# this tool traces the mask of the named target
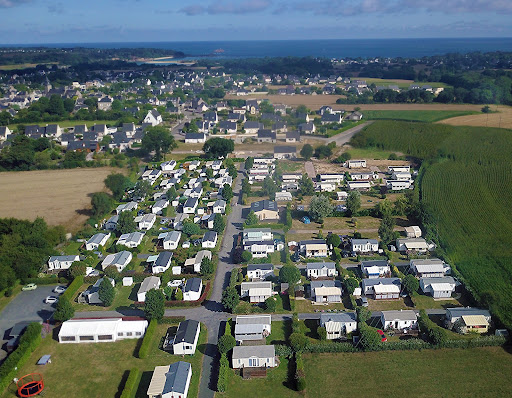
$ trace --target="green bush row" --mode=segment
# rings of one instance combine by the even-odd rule
[[[229,362],[225,353],[223,353],[220,358],[220,362],[219,373],[217,383],[217,391],[220,392],[225,392],[227,388],[228,381],[230,368],[229,367]]]
[[[66,284],[70,282],[67,278],[54,276],[55,277],[34,278],[28,278],[23,281],[26,284],[30,283],[34,283],[38,285],[48,285],[60,283]]]
[[[303,361],[302,356],[300,353],[295,353],[295,375],[296,387],[297,391],[301,391],[305,390],[306,386],[306,381]]]
[[[140,371],[136,368],[132,368],[130,371],[124,387],[121,395],[120,398],[130,398],[134,395],[134,391],[136,391],[138,382],[139,375]]]
[[[147,328],[141,345],[138,352],[138,358],[142,359],[146,358],[149,352],[151,345],[156,329],[157,325],[157,321],[156,319],[152,319],[149,324],[148,328]]]
[[[65,292],[63,293],[61,297],[66,297],[71,303],[72,301],[74,296],[82,285],[83,285],[84,281],[84,276],[81,275],[76,277],[75,278],[67,288]]]
[[[41,334],[42,328],[41,324],[35,322],[28,325],[26,330],[20,338],[19,345],[16,350],[10,354],[0,367],[0,392],[6,389],[16,375],[18,371],[29,359],[32,353],[39,345],[41,341]]]

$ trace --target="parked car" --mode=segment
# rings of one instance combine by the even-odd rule
[[[387,340],[387,338],[385,334],[382,330],[378,329],[377,332],[381,337],[381,342],[386,342]]]
[[[190,241],[185,241],[184,243],[183,241],[182,248],[190,248]]]
[[[29,291],[37,289],[37,285],[34,283],[30,283],[22,287],[22,290],[25,291]]]
[[[361,306],[366,307],[368,307],[369,303],[368,304],[368,299],[365,297],[361,297],[360,300]]]
[[[54,293],[62,294],[65,290],[66,292],[66,287],[62,286],[56,286],[53,290]]]
[[[44,301],[47,304],[53,304],[57,302],[58,300],[58,298],[54,296],[47,296]]]

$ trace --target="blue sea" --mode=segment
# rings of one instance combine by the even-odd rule
[[[19,45],[21,47],[35,46],[58,47],[127,48],[153,48],[170,49],[184,52],[188,58],[194,59],[203,56],[213,56],[219,58],[240,58],[294,56],[300,57],[307,56],[333,58],[340,58],[347,57],[351,58],[392,57],[411,57],[415,58],[450,53],[465,53],[477,51],[485,52],[498,51],[512,51],[512,38],[420,38],[416,39],[347,39],[325,40],[276,40],[254,41],[226,41],[150,42],[100,43],[67,43]],[[224,50],[220,53],[214,54],[214,50]],[[12,47],[17,45],[8,45]]]

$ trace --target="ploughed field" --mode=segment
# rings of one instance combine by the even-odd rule
[[[80,228],[89,216],[91,193],[105,190],[103,181],[111,172],[123,172],[118,169],[106,168],[91,168],[86,169],[44,170],[38,171],[4,172],[0,173],[0,218],[10,217],[33,220],[37,217],[43,217],[49,225],[63,225],[67,231],[74,232]]]
[[[512,220],[510,213],[512,198],[512,166],[510,162],[512,150],[512,131],[504,129],[455,126],[436,124],[377,121],[352,139],[351,145],[362,147],[375,147],[388,150],[396,150],[424,160],[423,175],[419,184],[421,201],[431,214],[428,223],[431,227],[431,238],[437,236],[448,261],[461,273],[464,283],[472,289],[475,297],[482,305],[486,306],[508,327],[512,326]]]

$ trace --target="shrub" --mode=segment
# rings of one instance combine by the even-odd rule
[[[327,338],[327,332],[325,327],[318,327],[317,330],[317,332],[320,338],[320,340],[325,341]]]
[[[57,321],[63,322],[68,320],[72,318],[74,315],[75,311],[72,305],[68,299],[68,298],[64,296],[64,293],[59,299],[56,306],[56,310],[53,317]]]
[[[103,278],[100,284],[98,292],[99,296],[99,298],[103,303],[104,307],[109,307],[113,302],[115,295],[115,290],[110,281],[108,278]]]
[[[130,371],[124,387],[121,395],[120,398],[131,398],[134,394],[134,390],[135,392],[137,388],[137,384],[139,376],[139,370],[136,368],[132,368]]]
[[[295,332],[290,335],[290,344],[294,352],[299,353],[303,352],[305,351],[307,347],[309,342],[309,338],[303,334],[301,333]]]
[[[294,354],[290,346],[282,344],[278,344],[276,345],[275,346],[275,352],[277,356],[284,356],[289,357]]]
[[[419,281],[411,274],[409,274],[403,278],[402,281],[404,288],[409,295],[411,295],[417,292],[419,288]]]
[[[218,343],[218,349],[221,354],[224,354],[228,352],[233,349],[233,348],[236,344],[236,341],[234,337],[230,334],[225,334],[219,338]]]
[[[300,275],[300,270],[294,265],[284,265],[279,271],[279,278],[281,282],[289,283],[290,284],[294,284],[300,281],[301,273]]]
[[[227,358],[226,354],[221,354],[220,362],[218,379],[217,384],[217,391],[220,392],[225,392],[227,387],[229,374],[229,362]]]
[[[74,296],[82,285],[83,285],[84,281],[84,277],[85,276],[81,275],[76,277],[75,277],[64,293],[60,296],[61,300],[64,296],[65,297],[70,301],[72,301]]]
[[[158,320],[163,318],[165,311],[165,299],[163,294],[161,290],[150,289],[146,294],[144,309],[145,315],[148,320],[152,320],[154,319]]]
[[[377,333],[375,328],[370,327],[363,322],[359,323],[360,338],[359,342],[365,351],[376,351],[381,349],[382,344],[381,340],[381,336]]]
[[[149,352],[152,342],[156,329],[157,325],[157,321],[156,319],[152,319],[149,324],[149,325],[146,330],[143,340],[138,352],[138,358],[142,359],[146,358]]]
[[[296,387],[297,391],[301,391],[305,390],[306,386],[306,381],[305,376],[304,365],[301,354],[296,352],[295,356],[296,370],[295,375],[296,383]]]
[[[238,304],[240,299],[240,297],[235,287],[230,286],[224,290],[222,296],[222,303],[225,308],[230,312],[233,312]]]
[[[276,311],[276,305],[277,307],[276,301],[274,297],[269,297],[269,298],[265,300],[265,307],[266,311],[271,312],[271,313]]]

